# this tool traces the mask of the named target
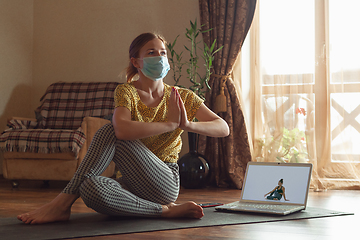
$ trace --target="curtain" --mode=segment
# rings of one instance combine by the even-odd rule
[[[253,139],[253,161],[309,162],[313,163],[313,170],[311,187],[317,190],[330,189],[360,189],[360,107],[359,103],[360,95],[360,64],[357,58],[360,53],[359,41],[360,37],[348,23],[360,21],[357,10],[360,6],[358,0],[350,0],[338,1],[334,0],[296,1],[274,0],[270,2],[260,0],[254,19],[251,31],[251,48],[252,96],[250,105],[254,107],[250,121],[254,123],[249,131]]]
[[[251,159],[251,155],[249,142],[243,113],[234,83],[231,78],[233,67],[239,55],[242,45],[251,25],[256,4],[256,0],[199,0],[200,13],[202,29],[204,30],[213,29],[203,34],[203,40],[209,47],[216,38],[216,49],[223,45],[222,50],[215,54],[213,73],[209,82],[212,91],[207,93],[205,104],[211,109],[217,113],[228,123],[231,132],[229,136],[224,138],[213,138],[202,136],[199,139],[199,152],[205,156],[210,166],[210,184],[220,187],[224,187],[241,188],[247,164]],[[216,100],[219,94],[227,96],[223,110],[218,108],[219,103]]]

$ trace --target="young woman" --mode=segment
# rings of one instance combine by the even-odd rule
[[[162,81],[169,69],[164,38],[149,32],[138,36],[131,44],[129,50],[130,63],[127,69],[127,77],[128,83],[119,85],[115,91],[115,107],[112,124],[107,124],[98,131],[94,137],[87,153],[73,178],[59,195],[49,203],[34,211],[19,215],[18,219],[27,224],[38,224],[57,221],[65,221],[69,219],[73,204],[80,196],[87,206],[100,213],[111,215],[128,216],[169,217],[181,217],[200,218],[204,215],[202,208],[194,202],[190,201],[182,204],[175,204],[180,188],[177,160],[182,145],[180,135],[185,130],[213,137],[224,137],[229,135],[229,129],[227,123],[206,107],[200,98],[190,90],[171,87]],[[100,176],[112,160],[123,174],[120,182],[113,179]],[[196,117],[198,122],[191,121]],[[136,75],[138,80],[132,80]]]
[[[285,192],[285,187],[283,185],[283,179],[280,179],[278,183],[278,186],[276,187],[271,191],[265,194],[264,197],[269,200],[281,200],[281,199],[284,195],[284,199],[285,201],[289,201],[290,200],[286,199]],[[266,195],[271,194],[268,196]]]

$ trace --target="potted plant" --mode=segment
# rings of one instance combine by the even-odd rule
[[[210,47],[204,42],[203,43],[204,46],[202,50],[199,46],[199,43],[202,43],[198,39],[200,33],[204,33],[213,30],[211,29],[203,31],[197,26],[197,20],[194,22],[190,21],[190,29],[186,28],[185,36],[190,41],[190,46],[184,45],[185,50],[189,52],[190,57],[188,61],[183,61],[183,51],[177,53],[174,48],[177,40],[180,35],[178,35],[172,43],[168,43],[167,46],[170,54],[168,58],[173,70],[173,77],[176,84],[173,85],[183,87],[179,83],[180,78],[181,80],[183,67],[186,66],[187,77],[192,84],[189,88],[197,94],[200,98],[205,99],[205,95],[207,91],[212,90],[208,84],[209,79],[210,81],[211,70],[213,65],[214,55],[224,47],[222,46],[215,50],[216,38],[213,42]],[[205,74],[201,76],[198,71],[200,67],[198,65],[200,59],[198,53],[199,50],[201,50],[201,57],[204,61]]]
[[[186,68],[187,77],[192,85],[189,88],[201,98],[205,101],[205,94],[211,89],[208,83],[210,79],[211,71],[215,54],[222,49],[222,47],[215,49],[216,40],[209,46],[203,42],[203,48],[198,47],[202,41],[198,41],[199,34],[211,31],[211,29],[203,31],[198,27],[196,19],[195,22],[190,21],[190,28],[186,28],[185,36],[190,42],[189,46],[184,46],[190,57],[188,61],[183,61],[183,50],[179,53],[175,51],[175,47],[179,34],[172,43],[168,43],[167,46],[169,52],[168,56],[169,62],[173,70],[173,78],[175,82],[174,86],[185,87],[179,84],[179,82],[182,76],[182,71],[185,66]],[[188,131],[189,147],[190,152],[181,157],[178,161],[180,168],[181,185],[187,188],[200,188],[205,186],[207,182],[207,177],[209,173],[209,167],[205,157],[197,152],[198,148],[198,139],[199,135]],[[205,72],[203,76],[199,72],[199,65],[200,56],[203,59]],[[199,58],[199,52],[201,53]]]

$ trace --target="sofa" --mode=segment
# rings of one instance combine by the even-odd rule
[[[35,118],[33,119],[14,117],[8,120],[7,128],[0,136],[0,148],[3,154],[3,172],[4,178],[12,180],[13,187],[17,187],[18,181],[23,179],[32,180],[42,180],[46,182],[53,180],[60,180],[67,181],[71,179],[84,157],[96,131],[104,125],[110,123],[114,107],[114,100],[113,96],[115,88],[120,83],[114,82],[58,82],[50,85],[40,100],[41,104],[35,111]],[[103,176],[112,177],[115,171],[115,164],[111,163],[108,168],[104,171]]]

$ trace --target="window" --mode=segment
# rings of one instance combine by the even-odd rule
[[[356,161],[360,162],[360,148],[358,144],[360,141],[360,95],[357,91],[360,81],[360,62],[358,58],[360,55],[360,37],[354,23],[360,23],[360,18],[358,11],[360,8],[360,1],[356,0],[344,0],[340,1],[334,0],[329,0],[329,46],[330,50],[329,59],[329,63],[330,81],[334,89],[331,93],[331,125],[332,141],[331,145],[332,155],[332,161]],[[358,101],[353,100],[358,99]]]
[[[329,167],[351,164],[360,162],[360,148],[358,144],[360,140],[360,61],[356,58],[360,57],[360,37],[356,26],[360,21],[360,16],[357,12],[360,8],[360,0],[351,0],[258,0],[258,19],[254,19],[256,31],[251,40],[253,52],[255,57],[252,64],[257,66],[256,71],[260,79],[262,102],[261,115],[263,119],[264,126],[259,125],[254,127],[262,128],[275,138],[279,128],[290,130],[299,128],[306,136],[303,142],[306,146],[306,154],[309,161],[317,161],[318,165]],[[325,171],[323,178],[351,177],[332,173]],[[256,133],[262,132],[255,129]]]

